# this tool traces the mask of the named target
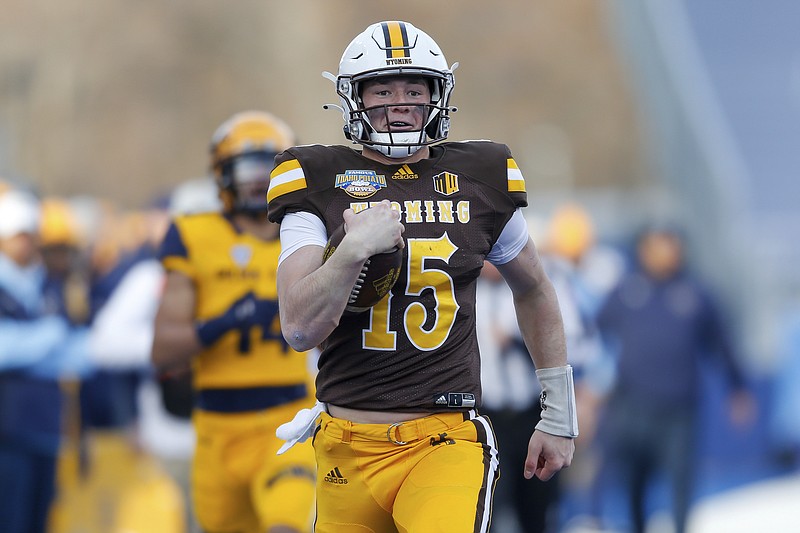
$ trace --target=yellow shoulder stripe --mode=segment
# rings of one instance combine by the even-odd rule
[[[293,159],[284,162],[274,168],[271,173],[267,201],[270,202],[276,198],[288,193],[303,189],[307,187],[306,180],[301,165],[297,159]]]
[[[526,192],[525,181],[522,174],[513,158],[507,158],[507,168],[508,190],[510,192]]]

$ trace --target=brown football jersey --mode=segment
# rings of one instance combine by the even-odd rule
[[[287,213],[309,211],[324,221],[329,234],[343,222],[343,211],[348,208],[359,211],[387,198],[401,213],[405,239],[404,259],[400,276],[389,295],[368,311],[345,315],[321,348],[316,396],[322,401],[357,409],[399,411],[466,410],[480,405],[481,390],[479,353],[475,324],[475,288],[484,260],[515,210],[527,205],[524,181],[507,146],[486,141],[450,142],[431,147],[430,157],[417,163],[386,165],[370,160],[349,147],[313,145],[292,148],[277,156],[268,195],[270,220],[280,222]]]

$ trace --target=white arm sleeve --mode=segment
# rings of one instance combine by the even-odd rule
[[[281,223],[280,231],[281,251],[279,258],[279,265],[287,257],[302,247],[309,245],[315,245],[323,247],[327,244],[327,232],[323,221],[315,215],[309,212],[298,212],[285,215]]]
[[[493,246],[486,258],[491,263],[495,265],[501,265],[507,263],[516,257],[526,244],[529,238],[527,222],[519,207],[509,220],[503,229],[500,236]]]

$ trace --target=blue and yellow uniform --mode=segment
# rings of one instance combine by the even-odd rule
[[[275,455],[281,443],[275,436],[276,427],[290,419],[297,410],[313,404],[313,392],[305,355],[290,348],[284,341],[280,332],[275,279],[280,245],[278,240],[266,241],[238,229],[230,216],[218,212],[177,217],[170,227],[160,250],[160,258],[166,270],[181,273],[193,281],[195,292],[195,319],[200,322],[222,315],[246,294],[253,294],[258,305],[258,319],[253,327],[228,331],[193,358],[192,367],[195,404],[193,419],[197,434],[197,445],[193,464],[192,495],[194,509],[205,531],[263,531],[271,525],[283,524],[307,531],[313,507],[315,466],[311,445],[297,446],[282,456]]]

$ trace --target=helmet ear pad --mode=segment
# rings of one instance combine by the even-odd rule
[[[448,136],[450,127],[450,116],[442,116],[437,109],[437,115],[425,128],[426,135],[431,138],[445,138]]]
[[[348,140],[359,141],[368,141],[370,138],[370,133],[375,131],[368,119],[366,113],[359,111],[351,115],[350,121],[345,127],[345,135]],[[363,81],[353,82],[354,101],[356,105],[356,109],[360,110],[364,108],[363,97]]]
[[[438,114],[438,110],[436,110],[437,116],[426,125],[425,130],[426,135],[430,138],[437,138],[439,134],[439,126],[441,117]]]
[[[353,137],[350,132],[350,125],[346,123],[343,127],[343,131],[344,135],[347,140],[353,140]]]

